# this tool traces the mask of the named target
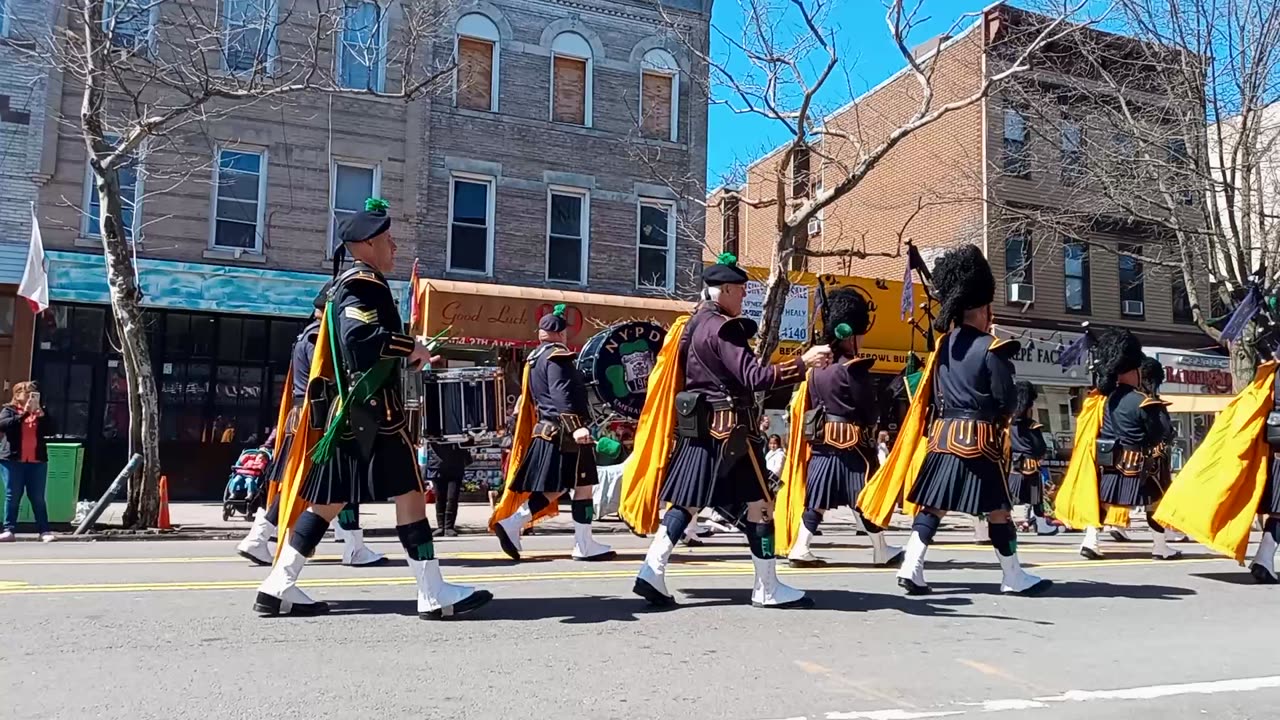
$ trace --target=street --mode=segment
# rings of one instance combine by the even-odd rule
[[[811,610],[769,611],[750,607],[751,569],[741,537],[717,537],[702,548],[678,550],[668,580],[683,604],[670,611],[649,611],[629,588],[647,542],[625,534],[601,535],[621,552],[616,562],[587,564],[569,561],[570,535],[544,534],[525,539],[531,558],[518,566],[501,555],[492,536],[466,536],[437,541],[447,579],[490,587],[497,599],[467,619],[434,624],[415,617],[414,588],[397,542],[380,537],[369,544],[394,559],[380,568],[348,568],[339,564],[340,546],[326,541],[302,577],[305,590],[335,605],[326,617],[261,619],[250,612],[255,585],[267,572],[235,557],[233,541],[197,541],[17,543],[0,548],[0,601],[6,629],[0,648],[0,691],[10,720],[105,718],[584,718],[907,720],[940,717],[970,718],[1001,712],[1028,718],[1273,718],[1280,699],[1280,672],[1274,650],[1280,589],[1254,585],[1246,571],[1189,543],[1180,562],[1151,562],[1146,532],[1129,545],[1105,544],[1108,560],[1090,564],[1075,553],[1079,535],[1022,539],[1021,556],[1058,584],[1043,598],[1002,597],[996,594],[999,571],[991,548],[969,544],[969,532],[942,532],[928,559],[933,595],[907,599],[894,584],[893,570],[870,567],[866,539],[833,525],[813,547],[833,564],[813,570],[782,569],[786,581],[810,591],[818,606]]]

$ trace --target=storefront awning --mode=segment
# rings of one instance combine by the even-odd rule
[[[560,303],[566,304],[568,344],[579,349],[589,338],[616,323],[643,319],[668,327],[678,315],[691,312],[692,302],[668,299],[610,295],[574,291],[431,279],[420,280],[417,288],[419,316],[413,320],[414,332],[431,337],[447,329],[448,344],[500,347],[529,347],[538,345],[536,321]]]
[[[1189,395],[1167,394],[1161,393],[1160,398],[1170,403],[1168,409],[1169,413],[1218,413],[1225,409],[1234,396],[1230,395]]]

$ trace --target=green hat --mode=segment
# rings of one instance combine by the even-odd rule
[[[617,458],[621,450],[621,444],[615,439],[606,436],[598,439],[596,443],[596,453],[598,458],[611,461]]]

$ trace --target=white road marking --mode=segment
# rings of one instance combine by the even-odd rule
[[[1224,693],[1238,693],[1280,688],[1280,676],[1261,677],[1166,685],[1161,685],[1109,690],[1069,690],[1060,694],[1024,699],[1017,698],[988,700],[980,703],[966,702],[952,702],[949,707],[918,711],[895,708],[876,710],[837,712],[828,712],[821,716],[827,720],[925,720],[931,718],[951,717],[979,713],[1036,710],[1069,703],[1146,700],[1151,700],[1186,695],[1208,695]],[[811,720],[807,717],[787,720]]]

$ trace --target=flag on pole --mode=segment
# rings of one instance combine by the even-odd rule
[[[34,314],[39,314],[49,307],[48,277],[46,267],[46,260],[38,221],[33,203],[31,208],[32,226],[29,250],[23,276],[17,294],[29,301]]]
[[[900,320],[904,321],[913,316],[914,300],[913,271],[913,264],[910,260],[910,255],[904,272],[902,294],[900,308]]]

